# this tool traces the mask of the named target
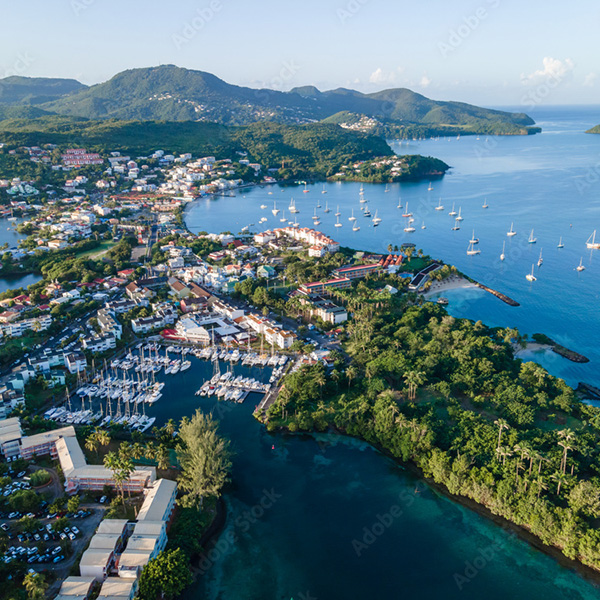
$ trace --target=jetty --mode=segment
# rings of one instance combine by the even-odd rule
[[[510,306],[517,307],[521,304],[506,295],[493,289],[486,286],[478,282],[473,282],[479,287],[485,291],[493,295]]]

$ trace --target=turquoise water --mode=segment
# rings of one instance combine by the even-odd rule
[[[232,439],[236,454],[233,463],[233,482],[225,497],[228,508],[227,524],[197,583],[187,592],[187,597],[225,600],[252,599],[395,598],[578,599],[599,597],[595,587],[493,523],[443,497],[364,444],[333,436],[303,437],[268,434],[250,415],[258,399],[249,398],[243,406],[231,406],[191,395],[204,379],[207,367],[195,364],[180,382],[165,388],[166,398],[150,409],[161,419],[189,414],[197,406],[218,413],[223,433]],[[267,216],[265,228],[281,226],[270,210],[275,199],[282,210],[293,195],[300,210],[298,222],[310,226],[315,204],[327,200],[332,211],[321,215],[321,229],[345,245],[381,252],[389,245],[411,240],[428,253],[452,263],[475,278],[510,295],[522,304],[516,309],[479,290],[448,291],[451,314],[482,320],[488,324],[517,326],[525,333],[542,331],[592,358],[590,365],[576,365],[554,355],[527,355],[573,383],[579,380],[600,384],[597,368],[599,257],[585,250],[585,240],[600,223],[599,184],[593,180],[600,149],[600,138],[580,133],[600,120],[594,110],[539,109],[534,116],[546,131],[542,136],[507,138],[468,138],[406,143],[396,149],[401,153],[417,152],[440,157],[454,167],[443,180],[434,182],[430,193],[425,183],[385,186],[365,186],[366,195],[384,222],[375,231],[361,215],[357,184],[341,184],[311,187],[308,195],[298,188],[253,189],[235,198],[203,199],[192,206],[186,220],[192,231],[234,231]],[[399,195],[415,214],[417,232],[407,235],[397,206]],[[460,232],[451,232],[452,219],[446,214],[454,201],[465,217]],[[533,285],[524,279],[542,247],[545,260]],[[465,253],[473,228],[481,241],[481,255],[471,258]],[[353,207],[362,230],[352,233],[347,218]],[[343,213],[341,230],[334,227],[336,205]],[[519,234],[513,239],[505,237],[512,220]],[[532,246],[525,241],[533,227],[539,243]],[[580,274],[573,270],[583,255],[587,270]],[[446,209],[442,214],[433,209],[440,196]],[[498,261],[504,240],[507,244],[505,263]],[[566,248],[555,248],[561,235]],[[487,197],[489,209],[480,208]]]
[[[598,598],[598,589],[500,527],[445,498],[364,443],[334,435],[301,436],[271,435],[251,416],[260,396],[252,394],[243,405],[232,405],[192,394],[212,372],[209,363],[192,358],[193,368],[176,376],[160,376],[166,383],[163,398],[148,409],[160,425],[167,419],[191,415],[196,408],[213,412],[219,418],[222,433],[231,439],[234,451],[232,483],[225,495],[228,512],[226,527],[201,567],[202,573],[185,595],[186,599],[249,600],[375,598],[384,600],[408,597],[504,600],[508,598],[583,599]],[[261,376],[261,370],[254,368],[252,376]]]
[[[237,231],[253,222],[258,227],[260,217],[269,219],[260,229],[282,226],[278,218],[270,214],[274,199],[280,209],[287,209],[291,196],[299,209],[298,222],[303,226],[311,226],[313,211],[318,201],[332,209],[328,214],[318,211],[322,223],[317,228],[347,246],[374,251],[386,251],[388,244],[398,245],[409,240],[428,253],[454,265],[480,282],[506,293],[522,305],[515,309],[482,291],[470,292],[456,291],[446,294],[451,300],[449,310],[452,314],[481,320],[492,326],[516,326],[524,333],[544,332],[564,345],[589,356],[591,363],[579,365],[553,355],[533,357],[572,384],[583,381],[600,386],[600,325],[599,314],[600,252],[586,250],[585,242],[596,227],[600,231],[600,137],[582,133],[600,119],[600,110],[589,108],[538,108],[534,116],[545,133],[527,137],[466,137],[391,144],[398,153],[418,153],[439,157],[453,167],[442,180],[432,182],[433,191],[428,191],[428,182],[393,184],[386,193],[383,185],[364,185],[372,214],[376,209],[383,220],[376,230],[360,212],[359,183],[327,184],[327,194],[321,194],[322,184],[311,186],[307,195],[299,187],[289,187],[255,188],[233,198],[202,199],[191,206],[186,220],[192,231]],[[414,214],[416,233],[404,233],[405,224],[397,207],[399,196]],[[454,221],[448,214],[453,204],[464,216],[460,231],[450,231]],[[465,255],[473,231],[480,240],[478,257]],[[537,281],[530,283],[525,278],[542,251],[544,262],[541,268],[535,267]],[[361,229],[353,233],[348,218],[353,208]],[[334,228],[336,206],[340,206],[342,228]],[[581,258],[587,269],[581,273],[574,270]],[[517,236],[505,236],[513,221]],[[532,228],[538,243],[527,243]],[[441,196],[445,211],[434,210]],[[506,261],[498,260],[505,241]],[[561,236],[565,248],[557,249]],[[490,208],[481,208],[486,198]]]

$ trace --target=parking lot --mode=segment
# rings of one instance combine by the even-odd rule
[[[4,476],[1,490],[2,508],[0,512],[0,529],[5,538],[6,550],[0,555],[0,559],[6,564],[21,562],[38,571],[68,569],[77,555],[96,528],[104,512],[104,507],[96,505],[83,505],[72,513],[65,510],[51,512],[53,506],[50,502],[55,495],[56,474],[51,473],[52,480],[48,485],[49,500],[41,500],[36,508],[28,512],[14,509],[14,496],[23,490],[32,490],[28,472],[24,470],[16,472],[12,469]]]

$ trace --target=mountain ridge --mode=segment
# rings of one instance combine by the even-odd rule
[[[58,94],[46,102],[36,102],[36,106],[50,113],[95,119],[115,118],[130,120],[208,121],[229,125],[245,125],[264,120],[285,123],[305,123],[327,119],[340,112],[348,112],[369,117],[408,132],[415,127],[456,131],[463,133],[495,133],[526,134],[535,121],[523,113],[512,113],[484,108],[465,103],[433,100],[406,88],[394,88],[367,94],[354,90],[344,88],[322,91],[311,85],[294,88],[287,92],[268,89],[256,89],[230,84],[208,72],[186,69],[172,65],[131,69],[118,73],[105,82],[88,87],[78,82],[71,84],[75,89]],[[13,92],[12,97],[22,98],[17,104],[28,104],[28,97],[22,89]],[[0,79],[0,88],[10,86],[10,82]],[[66,82],[75,80],[48,80]],[[5,95],[10,98],[10,88]]]

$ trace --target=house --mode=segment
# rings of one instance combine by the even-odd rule
[[[138,522],[147,521],[160,521],[169,522],[175,507],[177,492],[177,483],[173,481],[163,478],[155,481],[152,485],[146,492],[146,496],[138,514]]]
[[[98,600],[133,600],[137,591],[138,583],[137,579],[135,580],[128,580],[117,577],[108,577],[103,583],[98,596]]]
[[[114,563],[114,551],[106,549],[87,549],[81,557],[79,565],[80,571],[82,577],[89,577],[99,582],[103,582]]]
[[[207,302],[206,298],[202,297],[197,297],[191,296],[181,300],[180,306],[181,310],[185,313],[201,311],[207,309]]]
[[[55,599],[56,600],[64,599],[73,600],[87,600],[91,596],[94,584],[96,580],[94,577],[70,576],[63,581],[59,592]]]
[[[258,267],[257,271],[257,275],[260,279],[260,277],[269,279],[275,277],[276,273],[275,269],[271,266],[267,265],[262,265]]]
[[[65,355],[64,359],[67,370],[72,374],[85,371],[87,364],[87,360],[84,354],[80,352],[72,352]]]
[[[56,443],[63,438],[70,438],[75,439],[75,430],[73,426],[68,426],[63,428],[52,430],[29,436],[23,437],[21,441],[21,458],[30,459],[36,456],[49,455],[56,460],[58,456],[56,447]]]
[[[102,465],[88,465],[78,441],[75,437],[67,437],[59,439],[56,443],[56,450],[65,481],[65,489],[67,493],[74,493],[87,490],[100,491],[106,486],[116,488],[117,484],[114,478],[113,472]],[[155,481],[156,473],[154,467],[137,467],[131,474],[128,480],[121,484],[126,491],[133,492],[141,492]]]
[[[20,452],[20,445],[22,437],[22,431],[19,417],[12,417],[0,421],[0,452],[4,458],[19,456]]]
[[[168,285],[172,293],[179,299],[185,298],[191,294],[190,289],[186,286],[180,281],[174,278],[170,278],[168,284]]]
[[[143,569],[151,559],[152,553],[151,551],[139,551],[126,548],[119,558],[118,567],[118,572],[119,578],[130,579],[137,579]]]
[[[343,278],[352,279],[361,278],[365,277],[379,269],[379,264],[369,264],[365,265],[348,266],[341,267],[333,271],[333,275],[338,278]]]
[[[106,333],[106,334],[89,336],[84,338],[82,341],[83,348],[93,353],[101,353],[116,348],[116,339],[114,335]]]

